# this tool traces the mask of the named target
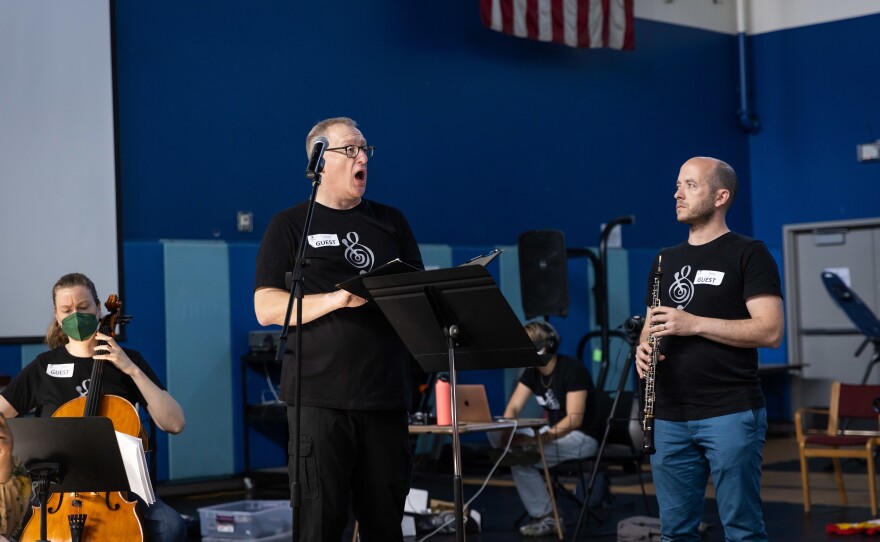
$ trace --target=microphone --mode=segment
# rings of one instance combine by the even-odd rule
[[[327,137],[323,136],[319,136],[315,138],[307,167],[306,172],[306,178],[310,180],[314,180],[316,176],[322,172],[324,168],[324,162],[323,155],[329,144]]]

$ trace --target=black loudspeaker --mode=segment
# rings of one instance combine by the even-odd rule
[[[566,250],[563,232],[556,230],[536,230],[522,233],[518,239],[520,282],[523,309],[527,319],[539,316],[567,316],[569,302],[568,295]]]

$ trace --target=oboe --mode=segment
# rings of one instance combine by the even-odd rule
[[[652,358],[644,377],[645,386],[644,399],[644,413],[643,424],[644,437],[642,449],[642,454],[651,455],[656,452],[654,441],[654,414],[655,392],[655,376],[657,363],[660,354],[659,347],[660,339],[650,332],[647,341],[652,346]],[[661,264],[662,256],[658,256],[658,267],[654,278],[652,292],[652,309],[660,306],[660,286],[662,275]],[[649,320],[646,325],[652,325]]]

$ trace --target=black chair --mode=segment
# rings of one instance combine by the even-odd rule
[[[595,416],[604,421],[601,425],[603,432],[607,423],[611,424],[607,442],[601,458],[600,472],[604,472],[603,465],[613,464],[620,465],[627,472],[637,473],[640,484],[646,515],[650,515],[649,501],[647,495],[642,470],[643,457],[641,450],[644,435],[641,423],[641,409],[637,395],[631,392],[624,392],[619,401],[617,416],[608,422],[614,392],[604,391],[593,391],[597,396]],[[561,481],[566,478],[575,477],[580,490],[580,494],[586,496],[596,456],[579,459],[563,461],[549,469],[556,495],[572,499],[581,507],[584,503],[578,496],[577,486],[573,492]],[[593,492],[601,488],[594,484]]]

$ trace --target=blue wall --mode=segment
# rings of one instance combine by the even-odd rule
[[[672,192],[680,163],[694,154],[722,155],[737,169],[748,171],[748,141],[737,125],[736,43],[731,36],[637,20],[638,49],[633,52],[587,51],[513,38],[482,27],[476,1],[437,4],[386,0],[366,3],[351,0],[336,2],[190,2],[118,3],[116,13],[124,239],[186,238],[257,242],[272,214],[306,197],[304,136],[315,120],[345,114],[356,118],[378,153],[370,165],[368,196],[397,206],[406,211],[420,242],[459,245],[515,244],[519,232],[541,228],[562,229],[571,245],[596,245],[600,224],[622,214],[636,214],[639,221],[625,233],[628,246],[658,247],[677,243],[685,230],[674,226]],[[749,189],[746,185],[731,224],[736,230],[751,233]],[[247,235],[234,231],[237,210],[254,211],[255,231]]]
[[[751,39],[753,58],[756,105],[763,126],[761,132],[749,140],[753,200],[754,234],[772,246],[782,247],[782,226],[786,224],[872,217],[880,215],[880,164],[856,162],[856,145],[880,139],[880,72],[875,53],[880,47],[880,14],[760,35]]]

